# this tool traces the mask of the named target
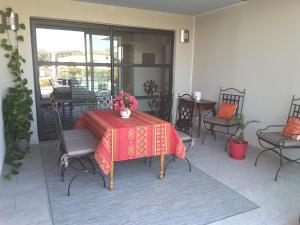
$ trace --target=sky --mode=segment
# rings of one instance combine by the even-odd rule
[[[83,52],[85,51],[84,40],[84,32],[80,31],[76,31],[62,30],[50,29],[38,28],[36,29],[37,41],[37,46],[38,50],[44,49],[50,52],[62,51],[69,50],[78,50]],[[107,40],[108,36],[104,35],[97,35],[93,37],[93,44],[94,48],[101,50],[109,49],[110,45],[109,39]]]

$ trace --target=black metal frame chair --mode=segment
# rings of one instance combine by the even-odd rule
[[[283,150],[290,149],[300,149],[300,140],[294,140],[286,137],[282,135],[281,131],[269,131],[273,128],[282,128],[286,125],[270,125],[265,128],[260,129],[256,132],[258,139],[260,145],[264,150],[259,153],[256,158],[255,162],[255,166],[257,166],[258,159],[262,154],[266,152],[271,151],[278,155],[280,160],[280,166],[276,172],[275,181],[277,181],[278,175],[281,169],[285,166],[291,163],[295,163],[300,164],[300,158],[292,159],[283,154]],[[288,117],[292,116],[300,119],[300,98],[296,98],[293,95],[290,107]],[[287,160],[283,163],[283,159]],[[300,134],[293,134],[296,135],[300,135]],[[265,144],[270,145],[266,146]]]
[[[204,126],[206,130],[206,131],[203,136],[202,143],[203,144],[208,133],[211,132],[215,139],[216,141],[216,133],[221,133],[229,136],[226,142],[225,148],[225,152],[226,152],[228,144],[231,138],[235,136],[237,133],[239,129],[237,122],[233,119],[230,119],[230,120],[217,117],[218,116],[208,116],[212,113],[211,112],[207,112],[209,113],[203,116],[203,118]],[[234,115],[238,118],[240,117],[243,111],[243,109],[245,94],[246,90],[245,89],[241,91],[237,89],[233,88],[228,88],[224,89],[220,88],[219,98],[218,103],[218,110],[223,102],[226,103],[232,104],[236,104],[238,106]],[[226,132],[219,130],[214,129],[217,127],[221,127],[226,128],[225,131]],[[233,131],[229,130],[233,127]],[[210,125],[210,127],[207,126]]]
[[[193,126],[193,122],[195,114],[196,104],[196,100],[190,95],[188,94],[178,95],[178,101],[176,113],[176,118],[175,127],[177,131],[183,142],[183,143],[188,144],[187,151],[193,146],[192,130]],[[167,169],[170,162],[175,161],[176,157],[175,155],[174,157],[168,160],[164,169],[164,177]],[[188,159],[185,156],[184,160],[188,163],[189,168],[189,172],[191,172],[191,165]]]
[[[160,92],[158,98],[158,105],[157,114],[158,118],[162,119],[169,122],[172,120],[172,108],[173,98],[173,94],[171,94],[167,92]]]
[[[112,100],[112,96],[110,91],[104,92],[98,91],[96,95],[97,102],[98,108],[98,109],[103,110],[108,110],[112,109],[112,103],[111,105]]]
[[[88,130],[84,129],[78,129],[66,131],[63,131],[61,122],[59,112],[55,99],[52,103],[53,110],[55,117],[55,121],[57,129],[57,150],[61,150],[58,162],[61,169],[61,178],[63,183],[65,171],[69,164],[73,161],[78,161],[82,168],[78,170],[80,171],[74,175],[69,182],[68,187],[67,194],[69,197],[70,193],[71,185],[75,179],[83,173],[87,173],[89,172],[87,167],[82,160],[85,160],[91,165],[94,175],[97,174],[101,176],[103,183],[104,188],[105,186],[105,180],[103,175],[99,172],[96,173],[96,169],[94,164],[91,159],[98,142],[97,138],[92,135]]]
[[[159,92],[159,94],[155,96],[150,96],[152,97],[148,102],[150,109],[149,113],[161,119],[166,121],[171,122],[172,118],[171,119],[172,114],[171,111],[172,113],[173,94],[172,94],[168,92]]]
[[[171,122],[172,118],[172,112],[173,94],[171,94],[168,92],[160,92],[156,99],[154,100],[156,101],[151,101],[151,103],[155,103],[156,107],[151,107],[151,115],[153,115],[159,118],[168,122]],[[150,157],[149,162],[149,166],[151,166],[152,162],[152,157]],[[145,158],[144,161],[145,164],[147,162],[147,158]]]

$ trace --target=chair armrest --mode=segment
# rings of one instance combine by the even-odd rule
[[[258,135],[258,134],[268,130],[272,128],[278,128],[286,126],[284,125],[270,125],[266,127],[261,129],[257,130],[256,134]]]

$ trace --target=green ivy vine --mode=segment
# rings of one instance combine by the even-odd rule
[[[26,62],[19,52],[19,42],[24,42],[24,37],[18,34],[18,31],[7,30],[6,27],[0,24],[0,46],[4,49],[5,53],[4,55],[8,62],[7,66],[9,69],[13,77],[14,86],[8,88],[8,93],[2,102],[3,106],[2,111],[3,115],[4,129],[6,148],[5,163],[11,166],[10,173],[5,174],[4,179],[10,180],[12,176],[18,174],[19,170],[22,165],[22,160],[26,154],[30,152],[30,148],[24,151],[17,150],[16,146],[17,140],[24,139],[29,140],[31,134],[30,130],[32,118],[32,107],[33,101],[31,96],[33,91],[27,88],[28,80],[22,77],[23,73],[22,65]],[[13,8],[6,8],[4,11],[0,10],[6,16],[10,16]],[[18,27],[22,30],[25,30],[25,25],[21,23]]]

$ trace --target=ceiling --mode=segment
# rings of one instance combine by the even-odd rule
[[[126,7],[143,9],[150,10],[182,14],[192,15],[196,15],[210,11],[218,9],[243,1],[244,0],[76,0],[78,1],[113,5]]]

